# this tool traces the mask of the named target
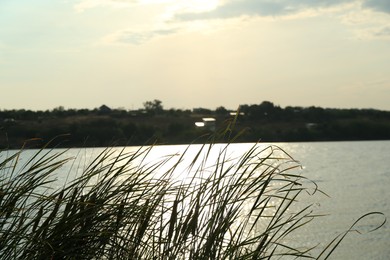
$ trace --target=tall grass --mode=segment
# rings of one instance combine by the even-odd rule
[[[289,244],[289,235],[317,217],[310,206],[294,207],[303,192],[313,193],[317,190],[315,184],[308,181],[295,170],[300,167],[299,163],[277,146],[262,147],[255,145],[238,158],[229,158],[229,145],[219,146],[205,144],[200,146],[195,154],[190,154],[187,149],[183,154],[172,154],[147,163],[148,154],[155,148],[151,145],[132,152],[107,148],[94,158],[78,176],[61,185],[57,185],[55,177],[61,167],[69,167],[74,159],[64,157],[64,151],[43,149],[38,151],[23,164],[20,158],[23,150],[13,153],[1,152],[0,157],[0,259],[231,259],[310,258],[327,259],[348,232],[337,237],[318,255],[313,255],[310,248],[296,248]],[[212,155],[217,148],[217,157]]]

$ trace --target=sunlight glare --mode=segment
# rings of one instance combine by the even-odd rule
[[[221,0],[189,0],[185,1],[173,0],[140,0],[141,5],[142,4],[168,4],[170,7],[167,9],[174,9],[175,11],[184,12],[189,12],[193,13],[200,12],[205,12],[210,11],[214,9],[219,5],[220,1]]]
[[[186,11],[191,12],[201,12],[210,11],[214,9],[218,6],[219,2],[219,0],[193,0],[189,1],[185,1]]]

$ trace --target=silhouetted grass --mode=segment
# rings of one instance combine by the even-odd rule
[[[62,185],[55,185],[55,173],[74,158],[64,158],[64,151],[41,149],[22,165],[20,158],[22,150],[14,153],[2,151],[0,161],[0,259],[261,259],[278,258],[284,256],[314,258],[310,248],[295,248],[288,244],[289,235],[316,217],[312,211],[311,205],[306,205],[295,211],[291,210],[302,192],[310,192],[306,180],[293,169],[301,166],[278,146],[261,147],[255,145],[239,158],[229,158],[228,144],[221,149],[212,144],[201,145],[195,154],[189,153],[190,145],[183,154],[168,155],[149,163],[145,160],[154,147],[144,147],[135,152],[115,149],[106,149],[98,155],[85,168],[82,174]],[[344,237],[344,233],[331,242],[319,256],[325,260]],[[217,156],[211,156],[218,149]]]

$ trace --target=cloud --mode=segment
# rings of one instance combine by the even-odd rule
[[[138,30],[122,30],[110,35],[106,36],[102,41],[106,44],[128,44],[139,45],[157,37],[171,34],[175,33],[179,30],[175,29],[160,29],[156,30]]]
[[[383,26],[377,25],[379,26],[372,26],[364,29],[356,30],[356,36],[359,38],[357,39],[368,40],[380,39],[385,40],[390,40],[390,26]]]
[[[384,28],[388,25],[389,20],[387,15],[390,11],[390,0],[324,0],[318,1],[306,0],[193,0],[181,1],[177,0],[79,0],[76,10],[81,11],[91,8],[100,7],[122,8],[136,7],[145,12],[145,17],[152,13],[148,20],[139,20],[135,28],[147,28],[144,30],[134,29],[117,31],[103,38],[103,44],[130,44],[139,45],[157,37],[176,33],[180,31],[205,31],[204,28],[226,28],[229,22],[237,24],[237,20],[229,18],[250,17],[257,17],[289,19],[320,15],[326,13],[331,17],[345,21],[355,31],[359,38],[388,38],[388,29]],[[152,7],[153,12],[147,11]],[[223,26],[214,26],[219,23]],[[377,10],[383,11],[379,14]],[[125,10],[134,10],[134,8]]]
[[[364,2],[363,6],[374,10],[376,11],[388,13],[390,14],[390,1],[388,0],[368,0]]]
[[[208,12],[194,13],[186,13],[178,15],[178,18],[184,20],[200,20],[204,19],[225,18],[230,18],[245,15],[253,16],[256,15],[264,16],[280,14],[286,13],[292,10],[290,10],[279,3],[273,2],[266,2],[266,3],[259,1],[260,2],[249,1],[245,2],[243,1],[241,2],[232,2],[225,5],[220,6],[213,10]]]
[[[102,6],[105,7],[105,6],[114,7],[126,7],[138,2],[137,0],[83,0],[74,6],[74,9],[78,12],[82,12],[88,9],[94,8]]]
[[[242,16],[280,16],[294,14],[308,9],[323,8],[330,7],[356,1],[357,0],[326,0],[322,1],[302,0],[298,1],[284,0],[277,1],[269,0],[231,0],[221,5],[216,8],[216,9],[206,12],[197,13],[193,12],[179,14],[175,17],[180,20],[194,20],[215,19],[232,18]]]
[[[386,26],[386,27],[381,28],[374,33],[375,36],[380,37],[389,37],[390,35],[390,26]]]

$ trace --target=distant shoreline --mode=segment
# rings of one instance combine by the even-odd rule
[[[0,149],[20,149],[24,144],[26,148],[40,148],[55,138],[47,147],[59,147],[64,148],[85,147],[136,146],[155,144],[168,145],[213,142],[219,142],[246,143],[259,141],[269,143],[292,142],[321,142],[390,140],[390,112],[370,109],[326,109],[318,107],[292,107],[280,108],[267,100],[258,105],[241,105],[239,111],[229,111],[222,107],[213,110],[201,108],[190,110],[170,109],[165,111],[160,103],[151,103],[144,109],[129,111],[114,109],[104,106],[93,110],[55,109],[51,111],[7,110],[0,111]]]

